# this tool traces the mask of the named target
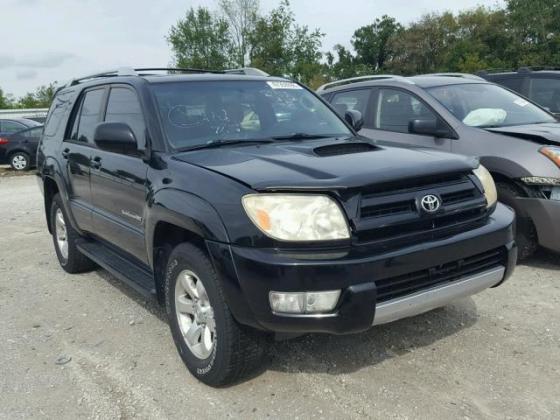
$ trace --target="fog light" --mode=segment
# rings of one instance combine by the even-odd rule
[[[310,292],[270,292],[269,297],[271,308],[275,313],[306,314],[321,313],[332,311],[335,307],[338,301],[340,294],[340,290],[332,291]]]

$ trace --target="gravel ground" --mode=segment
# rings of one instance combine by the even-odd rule
[[[560,256],[543,252],[518,269],[512,279],[501,287],[420,316],[373,329],[363,334],[341,337],[314,335],[273,345],[269,361],[255,377],[227,389],[211,389],[194,380],[185,369],[175,349],[162,311],[154,304],[143,300],[101,269],[88,274],[68,275],[59,266],[45,225],[42,201],[34,176],[0,177],[0,202],[2,234],[0,244],[0,419],[43,418],[69,419],[88,418],[289,418],[424,418],[429,419],[466,418],[560,418]]]

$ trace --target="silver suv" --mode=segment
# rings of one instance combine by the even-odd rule
[[[363,76],[329,83],[320,87],[318,92],[341,116],[350,110],[361,112],[363,119],[363,127],[359,134],[381,141],[403,143],[413,146],[434,148],[461,154],[479,156],[483,165],[489,169],[496,181],[500,200],[514,209],[517,215],[517,240],[521,258],[526,258],[534,252],[538,245],[560,253],[560,141],[560,124],[554,116],[541,107],[514,92],[473,75],[453,73],[407,77],[388,75]]]

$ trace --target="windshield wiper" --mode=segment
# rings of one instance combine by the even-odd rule
[[[265,138],[261,139],[219,139],[210,141],[206,143],[188,147],[178,149],[179,152],[183,152],[204,149],[211,148],[215,148],[227,145],[246,144],[265,143],[272,143],[275,141],[272,139],[268,139]]]
[[[281,136],[277,136],[271,137],[275,140],[295,140],[314,139],[318,139],[332,137],[337,137],[335,136],[324,134],[312,134],[301,132],[296,132],[298,133],[293,133],[289,135]]]

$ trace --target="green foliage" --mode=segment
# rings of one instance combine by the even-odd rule
[[[229,25],[233,43],[232,60],[236,66],[241,67],[246,66],[250,53],[251,44],[250,41],[251,35],[255,28],[258,17],[259,0],[220,0],[219,5],[222,12]]]
[[[227,20],[212,13],[206,8],[200,7],[196,9],[191,8],[183,19],[178,21],[176,25],[172,26],[168,35],[167,39],[171,46],[174,53],[177,66],[190,68],[213,69],[218,70],[228,68],[232,62],[234,47],[230,35],[230,28]]]
[[[2,89],[0,89],[0,109],[46,108],[49,107],[56,91],[56,83],[51,83],[48,85],[41,86],[34,91],[28,93],[16,100],[10,95],[4,95]]]

